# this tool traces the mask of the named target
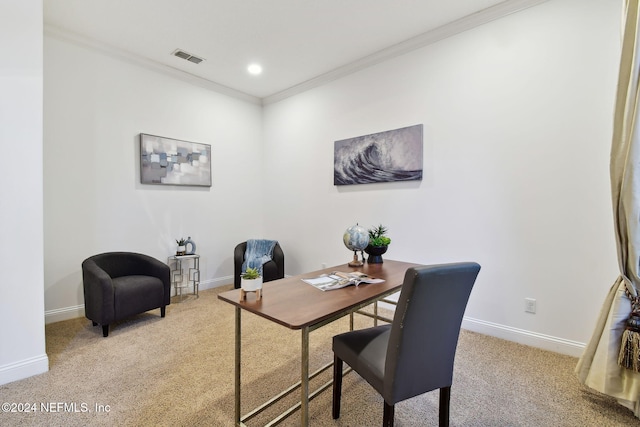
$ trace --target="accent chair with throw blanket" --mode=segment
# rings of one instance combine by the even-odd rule
[[[255,239],[251,239],[237,245],[234,250],[234,288],[240,288],[241,274],[245,271],[247,267],[257,268],[261,273],[264,282],[280,279],[284,277],[284,254],[278,242],[274,240]]]

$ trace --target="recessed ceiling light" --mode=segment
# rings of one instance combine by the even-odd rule
[[[258,75],[262,73],[262,66],[258,65],[260,64],[250,64],[247,69],[250,74],[254,75]]]

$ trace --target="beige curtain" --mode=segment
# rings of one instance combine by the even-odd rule
[[[580,380],[586,385],[598,391],[614,397],[623,405],[634,411],[636,416],[640,418],[640,373],[620,367],[617,362],[625,323],[631,311],[630,299],[623,293],[626,286],[632,295],[636,295],[640,286],[639,272],[640,228],[640,107],[638,90],[640,65],[639,15],[639,0],[625,0],[622,48],[614,121],[610,166],[612,197],[620,274],[607,295],[592,337],[577,365],[576,372]]]

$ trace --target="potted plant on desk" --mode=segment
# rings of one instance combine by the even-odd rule
[[[386,227],[381,224],[368,230],[369,236],[369,244],[364,250],[369,255],[367,262],[371,264],[379,263],[383,263],[382,255],[386,252],[391,241],[391,240],[386,234],[388,230]]]
[[[241,274],[241,291],[240,296],[241,300],[246,299],[246,292],[256,292],[256,298],[259,299],[261,298],[261,292],[263,283],[263,279],[259,272],[257,268],[247,267],[246,271]]]

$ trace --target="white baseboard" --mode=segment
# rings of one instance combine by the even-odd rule
[[[463,317],[462,327],[468,330],[522,344],[567,355],[575,357],[580,357],[584,350],[586,344],[578,342],[507,326],[468,317]]]
[[[80,317],[84,317],[85,314],[84,309],[84,304],[81,305],[73,306],[60,309],[46,310],[45,313],[45,324],[48,324]]]
[[[47,354],[44,354],[39,356],[19,361],[8,365],[0,366],[0,385],[5,384],[23,379],[49,371],[49,362]]]
[[[227,276],[215,279],[213,279],[201,282],[199,287],[201,290],[214,288],[231,284],[233,284],[234,280],[234,276],[233,275]]]
[[[468,317],[463,317],[462,327],[468,330],[522,344],[575,357],[580,357],[584,350],[586,344],[578,342],[529,331],[521,329],[472,318]],[[50,323],[84,316],[84,305],[80,305],[62,309],[50,310],[45,312],[45,323]],[[227,276],[219,278],[200,282],[200,290],[210,289],[231,284],[233,283],[233,276]],[[394,310],[395,306],[384,303],[380,303],[380,307]],[[397,300],[398,294],[394,294],[388,299]]]
[[[463,317],[462,328],[471,331],[542,349],[575,357],[580,357],[584,350],[586,344],[578,342],[516,328],[468,317]],[[381,302],[378,306],[391,310],[396,310],[394,305]],[[386,299],[397,301],[400,293],[396,293]]]
[[[45,324],[48,324],[80,317],[84,317],[85,314],[84,309],[84,304],[59,309],[47,310],[45,312]],[[211,289],[233,283],[233,275],[220,278],[200,282],[199,290]]]

